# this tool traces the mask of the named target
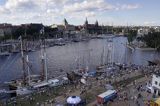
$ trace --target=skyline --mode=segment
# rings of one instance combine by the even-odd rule
[[[94,23],[97,19],[99,22],[99,24],[108,25],[114,24],[115,25],[154,25],[158,26],[160,25],[160,21],[159,20],[160,16],[158,13],[160,1],[156,0],[152,1],[150,0],[123,0],[119,1],[115,0],[1,0],[0,3],[0,23],[10,23],[14,24],[33,23],[42,23],[46,25],[57,24],[62,24],[63,19],[66,18],[70,25],[71,24],[78,25],[83,24],[87,16],[89,23]]]

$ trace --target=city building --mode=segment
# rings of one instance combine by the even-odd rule
[[[42,23],[31,23],[27,24],[21,24],[21,27],[28,29],[28,28],[33,30],[34,31],[40,30],[44,27]]]
[[[159,96],[160,96],[160,73],[154,73],[152,77],[152,86],[153,90],[151,90],[151,92]]]
[[[54,24],[50,26],[52,27],[51,28],[55,29],[56,28],[60,31],[64,31],[65,30],[65,26],[64,25],[60,25]]]
[[[60,31],[63,31],[65,33],[63,34],[75,32],[76,28],[76,26],[68,24],[68,23],[66,19],[64,19],[63,24],[59,25],[54,24],[50,26],[52,27],[50,28],[56,28]]]
[[[137,32],[138,37],[140,37],[148,34],[149,32],[149,28],[141,28],[139,29],[138,30],[138,34]]]
[[[102,27],[100,27],[97,20],[96,20],[95,24],[89,24],[87,18],[86,19],[86,20],[83,26],[84,29],[86,33],[91,34],[98,34],[102,33]]]
[[[67,34],[75,34],[75,31],[76,27],[74,25],[68,24],[67,20],[65,19],[64,18],[63,24],[65,28],[64,33]]]
[[[160,32],[160,26],[155,26],[157,27],[153,27],[155,31],[156,32]]]
[[[3,23],[4,24],[0,24],[0,36],[11,35],[12,33],[12,25],[11,24]]]

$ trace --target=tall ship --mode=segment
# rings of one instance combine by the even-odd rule
[[[45,39],[43,38],[40,40],[41,46],[40,45],[41,49],[41,71],[40,75],[32,75],[33,70],[32,69],[29,61],[29,57],[28,54],[27,49],[23,49],[27,47],[25,47],[25,43],[21,36],[19,37],[21,48],[21,60],[22,66],[23,78],[16,80],[10,82],[9,85],[9,93],[11,94],[12,98],[13,96],[24,95],[31,93],[35,90],[40,89],[38,88],[48,87],[52,87],[60,85],[60,81],[58,79],[52,78],[48,78],[47,60],[46,48],[45,44],[46,45]],[[67,83],[67,78],[65,77],[60,78],[64,81],[63,84],[66,80]]]

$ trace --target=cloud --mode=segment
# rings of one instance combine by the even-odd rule
[[[84,18],[85,19],[87,17],[95,17],[96,15],[96,13],[92,11],[93,12],[89,11],[84,11],[82,12],[81,10],[80,12],[76,12],[70,13],[71,14],[67,17],[72,18],[80,19]]]
[[[73,4],[68,5],[64,5],[63,9],[63,13],[77,12],[84,11],[96,11],[109,10],[114,9],[114,6],[108,3],[103,0],[86,0],[84,1],[77,3],[79,2],[77,2]]]
[[[140,5],[138,4],[125,4],[121,5],[120,9],[124,10],[128,10],[140,8]]]
[[[144,25],[148,25],[146,26],[150,25],[154,25],[158,22],[152,21],[146,21],[145,20]]]
[[[31,0],[7,0],[5,4],[0,6],[0,14],[2,15],[6,14],[11,15],[12,14],[17,15],[17,13],[21,13],[26,12],[26,13],[30,11],[31,13],[34,9],[35,7],[36,9],[36,4],[33,4],[35,3]]]
[[[140,5],[138,4],[112,4],[108,2],[105,0],[80,0],[79,2],[75,2],[70,4],[65,4],[62,9],[61,12],[61,13],[65,15],[66,14],[78,14],[83,13],[80,15],[91,16],[95,16],[97,13],[102,12],[106,12],[110,10],[114,11],[117,10],[115,11],[130,10],[140,8]],[[73,0],[75,1],[77,0]]]
[[[60,12],[59,9],[47,9],[47,13],[50,14],[58,14]]]
[[[26,23],[27,21],[29,22],[37,20],[41,22],[41,21],[46,20],[53,20],[53,18],[62,17],[78,18],[81,17],[81,18],[86,17],[95,17],[101,14],[98,13],[103,13],[108,11],[110,10],[114,11],[117,10],[121,11],[122,10],[127,10],[139,8],[139,6],[137,3],[136,5],[132,4],[119,4],[119,5],[112,3],[110,3],[106,0],[6,0],[6,2],[0,6],[0,13],[1,17],[0,20],[4,20],[1,18],[6,15],[6,19],[5,20],[12,22],[12,21],[15,22],[21,23],[25,21]]]
[[[11,12],[20,11],[24,11],[33,10],[34,7],[35,9],[36,5],[32,0],[8,0],[4,6],[4,8],[10,10]]]
[[[86,12],[85,15],[85,17],[92,17],[96,15],[95,12]]]
[[[9,10],[1,6],[0,7],[0,14],[9,14],[11,12]]]

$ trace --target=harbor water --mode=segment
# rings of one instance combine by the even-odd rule
[[[131,64],[143,65],[147,65],[147,61],[150,60],[158,59],[159,56],[160,58],[160,54],[155,51],[148,51],[134,50],[134,51],[126,47],[125,45],[127,42],[127,38],[123,37],[115,37],[114,39],[113,37],[113,42],[109,41],[106,39],[93,39],[89,41],[85,41],[74,43],[76,42],[69,43],[63,46],[57,46],[46,48],[47,58],[48,75],[51,77],[56,77],[64,74],[69,71],[71,71],[77,68],[77,67],[82,68],[88,66],[90,71],[95,69],[97,65],[101,64],[102,56],[102,52],[104,52],[103,59],[104,62],[112,61],[113,62]],[[18,54],[13,54],[9,56],[6,56],[0,57],[0,81],[1,83],[13,80],[19,78],[21,78],[23,74],[22,72],[21,55],[20,53],[16,53]],[[29,58],[31,69],[31,73],[34,74],[40,74],[41,70],[41,52],[40,50],[38,51],[29,53]]]

